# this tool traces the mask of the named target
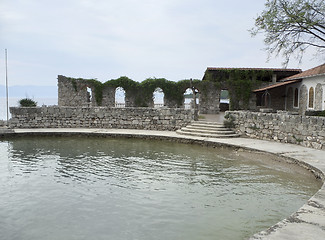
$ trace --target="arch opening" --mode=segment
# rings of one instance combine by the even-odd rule
[[[117,87],[115,90],[115,107],[122,108],[126,107],[125,106],[126,101],[125,98],[126,94],[125,90],[121,87]]]
[[[311,87],[310,86],[309,93],[308,108],[314,108],[314,89],[315,88]]]
[[[266,90],[262,95],[261,101],[262,99],[262,105],[260,105],[266,108],[271,108],[271,97],[270,93]]]
[[[199,96],[200,98],[199,90],[196,88],[194,88],[195,96],[193,94],[193,90],[191,88],[187,88],[184,93],[183,96],[184,96],[184,100],[183,104],[185,109],[193,109],[194,107],[194,96],[195,98],[196,104],[198,107],[199,103]]]
[[[153,93],[153,96],[154,108],[159,108],[164,107],[165,97],[165,95],[162,89],[158,87],[158,89],[157,87]]]
[[[298,108],[299,104],[299,93],[298,88],[295,88],[294,93],[294,107],[297,108]]]
[[[87,92],[87,103],[91,103],[93,99],[92,89],[89,87],[86,88]]]
[[[229,91],[225,89],[224,89],[220,91],[220,96],[219,107],[221,112],[224,112],[229,110],[229,106],[230,100],[229,95]]]

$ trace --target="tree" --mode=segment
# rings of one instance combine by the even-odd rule
[[[277,55],[281,54],[285,57],[284,65],[286,66],[291,58],[295,57],[301,61],[306,49],[311,47],[316,49],[318,54],[321,54],[325,52],[325,4],[324,0],[267,0],[265,5],[266,9],[255,19],[255,27],[250,30],[253,37],[260,33],[265,33],[265,37],[264,41],[267,46],[266,50],[268,51],[269,55],[275,54]]]

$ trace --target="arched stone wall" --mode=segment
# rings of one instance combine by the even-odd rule
[[[323,90],[322,85],[318,83],[316,86],[315,91],[315,110],[322,110],[323,98]]]
[[[201,113],[208,113],[213,114],[219,112],[220,98],[220,85],[219,87],[215,84],[216,83],[198,80],[193,80],[193,84],[191,85],[192,80],[184,80],[177,82],[169,81],[165,79],[148,79],[140,83],[134,81],[126,77],[121,77],[117,79],[110,80],[104,83],[99,82],[95,79],[81,79],[71,78],[59,75],[58,78],[58,106],[72,106],[76,107],[85,106],[96,106],[115,107],[115,88],[122,87],[125,91],[125,107],[153,107],[154,105],[152,98],[156,88],[161,88],[164,93],[164,106],[168,108],[184,108],[184,98],[183,94],[186,89],[192,86],[199,90],[200,94],[199,101],[199,106]],[[87,92],[87,87],[91,89],[91,102],[89,102],[89,92]]]
[[[95,95],[94,89],[88,85],[85,81],[80,80],[72,81],[63,76],[59,76],[58,79],[58,105],[61,106],[88,106],[90,105],[89,100],[89,95],[86,87],[90,87],[92,90],[93,101],[91,104],[92,106],[96,106]]]
[[[293,106],[294,96],[292,87],[290,87],[287,92],[286,105],[286,110],[289,111],[293,111]]]
[[[299,114],[304,114],[307,108],[308,98],[308,91],[306,85],[302,85],[300,89],[300,93],[299,96],[300,94],[299,103]]]
[[[205,91],[199,91],[201,92],[199,101],[200,109],[199,107],[200,113],[207,114],[215,114],[220,112],[220,99],[221,89],[216,87],[215,83],[209,82],[205,82],[205,85],[201,87]]]
[[[115,105],[115,88],[113,87],[106,87],[103,89],[103,93],[102,106],[109,107],[114,107]]]

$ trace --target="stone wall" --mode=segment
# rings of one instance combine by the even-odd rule
[[[9,126],[12,128],[113,128],[159,130],[166,130],[173,131],[189,124],[193,118],[193,113],[191,110],[162,108],[161,109],[145,108],[120,108],[98,107],[69,107],[51,106],[49,107],[39,107],[27,108],[11,107],[10,110],[12,117],[9,122]]]
[[[227,111],[229,115],[234,117],[234,121],[237,132],[245,136],[252,138],[277,141],[278,142],[298,144],[307,147],[318,149],[325,149],[325,117],[316,117],[310,116],[292,115],[288,112],[268,113],[241,111]]]
[[[212,83],[205,83],[204,90],[206,91],[201,91],[199,102],[199,109],[202,114],[216,114],[220,112],[220,97],[221,89],[219,89]]]

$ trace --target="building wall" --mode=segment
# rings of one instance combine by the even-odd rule
[[[227,114],[233,117],[236,130],[240,134],[247,137],[280,142],[296,144],[317,149],[325,149],[325,117],[317,117],[297,115],[292,115],[287,112],[271,113],[254,112],[244,111],[228,111]]]
[[[163,108],[159,109],[147,108],[120,108],[98,107],[67,107],[51,106],[49,107],[39,107],[27,108],[11,107],[10,110],[12,117],[9,122],[10,128],[111,128],[134,129],[159,130],[165,130],[174,131],[189,124],[193,118],[193,113],[191,110],[179,109],[173,109]]]
[[[289,89],[292,88],[293,90],[293,94],[296,88],[298,88],[299,98],[299,103],[298,107],[294,107],[293,105],[294,98],[286,98],[286,110],[299,112],[300,114],[304,114],[306,110],[325,110],[325,98],[324,100],[325,92],[325,76],[315,76],[317,77],[306,78],[308,79],[303,79],[301,83],[290,84],[290,85],[286,87],[287,97],[289,93]],[[314,99],[313,108],[309,108],[308,102],[309,100],[309,90],[312,86],[314,89]],[[291,104],[293,106],[292,109],[290,108]]]

